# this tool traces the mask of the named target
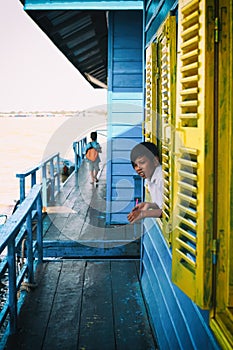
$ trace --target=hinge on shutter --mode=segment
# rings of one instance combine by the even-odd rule
[[[217,262],[217,240],[215,239],[213,239],[212,244],[212,263],[215,265]]]
[[[215,19],[214,31],[215,35],[214,34],[215,42],[218,43],[219,41],[219,19],[217,16]]]

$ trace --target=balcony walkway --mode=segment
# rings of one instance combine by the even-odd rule
[[[18,332],[15,337],[9,340],[6,349],[39,350],[112,350],[142,350],[157,349],[144,301],[139,282],[140,268],[139,252],[140,244],[135,238],[138,228],[133,225],[116,225],[112,227],[105,227],[105,188],[106,182],[105,167],[101,170],[98,186],[90,184],[87,166],[84,162],[78,174],[73,174],[64,185],[54,205],[48,208],[48,213],[44,220],[44,242],[46,254],[44,262],[39,268],[35,276],[36,288],[30,290],[21,309],[18,325]],[[56,258],[50,258],[54,254]]]

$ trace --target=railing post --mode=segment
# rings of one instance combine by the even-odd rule
[[[87,138],[85,137],[82,141],[82,160],[85,156],[85,151],[87,143]]]
[[[47,179],[46,168],[46,164],[43,164],[42,167],[42,199],[43,207],[43,211],[46,210],[47,206]]]
[[[83,158],[83,150],[82,143],[80,140],[79,145],[79,155],[80,165],[81,165]]]
[[[25,177],[20,177],[20,203],[22,203],[25,198]]]
[[[74,156],[75,170],[76,173],[78,170],[78,166],[77,151],[77,142],[75,142],[77,141],[73,142],[73,146]]]
[[[58,152],[57,159],[57,191],[60,192],[60,157]]]
[[[35,170],[31,175],[31,189],[36,183],[36,171],[39,169],[35,169]],[[34,208],[35,210],[35,206],[34,204]]]
[[[50,168],[51,184],[51,196],[50,201],[54,202],[55,198],[55,183],[54,170],[54,166],[53,159],[51,159],[50,162]]]
[[[9,288],[9,301],[10,329],[10,334],[15,334],[17,330],[17,300],[16,279],[16,271],[15,250],[15,241],[13,240],[9,243],[8,248],[8,253],[7,257],[8,263],[8,268]]]
[[[36,169],[31,175],[31,189],[36,183]]]
[[[38,259],[38,263],[42,263],[43,261],[43,233],[42,216],[42,200],[40,194],[37,199],[36,206],[37,204],[37,219],[38,217],[37,226],[37,241]]]
[[[27,257],[28,275],[28,282],[30,283],[34,283],[33,263],[33,245],[32,228],[32,224],[31,211],[30,211],[27,216],[26,220],[27,232]]]

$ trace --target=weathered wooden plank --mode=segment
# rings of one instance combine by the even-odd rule
[[[86,262],[84,261],[72,261],[63,261],[62,267],[53,303],[43,346],[43,349],[53,349],[56,343],[56,350],[71,350],[76,349],[78,338],[78,334],[82,301],[83,283],[83,279]]]
[[[125,261],[119,261],[117,262],[111,262],[113,296],[113,307],[115,320],[114,323],[115,324],[116,342],[117,349],[132,349],[136,350],[149,349],[156,349],[156,347],[150,325],[148,321],[148,317],[141,292],[136,265],[135,262]]]
[[[141,293],[137,270],[139,262],[114,260],[108,261],[101,261],[69,260],[71,259],[44,263],[36,275],[37,288],[31,291],[27,296],[21,311],[19,321],[19,329],[15,338],[8,345],[7,349],[28,350],[50,350],[54,349],[59,350],[87,349],[91,350],[132,349],[138,350],[151,349],[156,349],[153,339]]]
[[[9,349],[28,350],[34,349],[35,350],[39,350],[43,348],[43,339],[45,335],[48,322],[50,315],[57,283],[60,274],[61,266],[61,262],[56,264],[43,264],[38,271],[36,275],[37,288],[31,290],[26,299],[22,307],[19,318],[18,327],[18,332],[14,338],[11,338],[7,348]]]
[[[81,323],[80,328],[78,349],[104,349],[108,350],[115,349],[115,344],[114,329],[112,309],[112,289],[111,285],[110,262],[97,262],[93,263],[89,262],[87,265],[85,276],[83,297],[82,306]]]

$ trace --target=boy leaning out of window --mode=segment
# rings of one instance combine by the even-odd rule
[[[154,217],[158,218],[162,216],[163,190],[163,182],[162,167],[160,163],[158,150],[156,144],[149,142],[142,142],[134,147],[131,151],[130,158],[133,167],[139,176],[140,176],[146,181],[151,198],[152,202],[143,202],[136,205],[128,215],[128,219],[130,223],[133,223],[144,218],[149,217]]]

